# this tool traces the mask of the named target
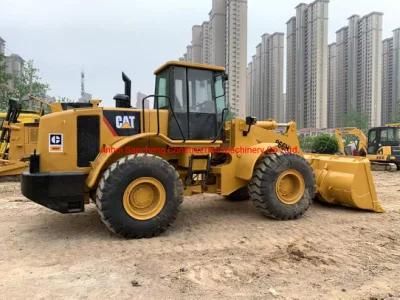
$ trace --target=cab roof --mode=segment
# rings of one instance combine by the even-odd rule
[[[183,61],[168,61],[157,69],[155,70],[154,74],[156,75],[158,74],[169,67],[174,66],[191,68],[198,69],[224,72],[225,68],[220,66],[204,64],[195,63]]]

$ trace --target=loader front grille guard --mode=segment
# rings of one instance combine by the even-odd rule
[[[172,106],[170,98],[168,96],[160,95],[150,95],[142,99],[142,112],[143,128],[143,132],[145,128],[145,110],[144,105],[145,101],[151,98],[154,98],[156,106],[157,116],[157,135],[161,134],[160,133],[160,129],[159,106],[159,98],[164,98],[168,100],[168,105],[172,115],[177,124],[180,133],[182,137],[183,142],[186,142],[186,138],[179,123]]]

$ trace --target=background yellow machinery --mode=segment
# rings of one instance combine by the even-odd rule
[[[357,128],[343,128],[335,130],[335,135],[339,145],[339,150],[342,155],[351,155],[367,157],[371,161],[371,165],[374,170],[380,170],[395,171],[400,167],[400,127],[389,125],[382,127],[378,127],[370,129],[368,135],[370,139],[366,136],[362,130]],[[355,146],[354,150],[350,146],[345,146],[344,141],[349,137],[353,137],[352,141]]]
[[[29,157],[37,147],[39,124],[41,116],[51,113],[82,106],[90,107],[99,105],[100,100],[94,100],[90,103],[63,103],[57,102],[53,103],[49,103],[37,97],[30,96],[28,100],[23,101],[13,100],[9,100],[9,108],[7,112],[0,112],[0,177],[4,177],[8,180],[12,176],[20,175],[29,166]]]
[[[44,206],[62,213],[82,212],[90,198],[95,202],[102,221],[111,231],[129,238],[153,237],[166,230],[175,219],[184,195],[208,192],[218,194],[233,199],[250,198],[263,215],[280,220],[290,220],[298,218],[307,211],[315,196],[325,202],[378,212],[383,210],[377,198],[368,160],[364,158],[351,158],[338,156],[305,154],[301,151],[295,122],[280,124],[272,120],[258,121],[253,117],[228,119],[228,107],[225,97],[225,82],[227,78],[222,67],[173,61],[167,63],[156,70],[155,94],[143,99],[143,103],[154,97],[154,109],[136,109],[131,107],[130,79],[124,73],[125,93],[114,96],[116,108],[89,107],[80,108],[49,114],[41,118],[36,153],[31,156],[29,171],[22,174],[21,190],[26,197]]]

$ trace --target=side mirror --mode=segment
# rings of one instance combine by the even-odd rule
[[[250,125],[248,126],[255,125],[257,122],[257,118],[252,116],[247,116],[246,119],[246,125]]]
[[[247,118],[246,116],[246,125],[248,125],[248,129],[247,130],[243,132],[243,136],[247,136],[249,133],[251,129],[251,127],[257,123],[257,118],[252,116],[248,116]]]

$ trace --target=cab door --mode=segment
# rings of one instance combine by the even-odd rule
[[[379,148],[379,138],[380,134],[379,129],[371,129],[368,134],[368,154],[376,154]]]
[[[217,111],[215,97],[214,72],[207,70],[174,66],[171,72],[170,90],[171,104],[173,111],[170,112],[169,121],[169,138],[177,140],[213,140],[217,135]]]
[[[188,88],[188,106],[189,128],[189,135],[191,140],[211,140],[215,138],[217,134],[217,118],[215,96],[213,72],[208,70],[195,69],[187,68]]]

